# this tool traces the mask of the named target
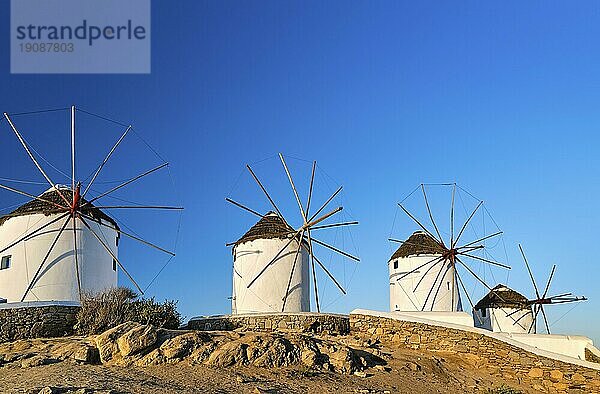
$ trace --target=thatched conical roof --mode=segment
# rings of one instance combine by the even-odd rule
[[[65,201],[60,196],[56,188],[51,188],[38,197],[47,201],[33,199],[17,208],[10,213],[0,217],[0,226],[9,219],[15,217],[37,214],[43,214],[47,216],[66,212],[66,210],[58,208],[54,203],[62,206],[66,205]],[[82,208],[82,212],[96,219],[100,219],[108,221],[118,229],[117,222],[91,203],[84,208]],[[73,197],[72,192],[69,188],[61,187],[60,191],[67,200],[71,201]],[[82,206],[88,201],[81,198],[80,205]]]
[[[498,284],[485,296],[473,308],[479,310],[487,308],[529,308],[528,298],[502,284]]]
[[[397,258],[417,255],[422,254],[442,254],[444,250],[441,245],[428,234],[422,231],[417,231],[412,234],[394,253],[389,260],[393,260]]]
[[[279,239],[287,238],[294,234],[294,229],[285,222],[277,213],[270,211],[265,215],[242,236],[235,244],[236,246],[242,243],[249,242],[258,239],[268,239],[281,238]]]

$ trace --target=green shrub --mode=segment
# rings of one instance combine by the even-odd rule
[[[111,289],[95,294],[83,294],[81,302],[81,308],[77,315],[76,329],[79,334],[84,335],[98,334],[127,321],[134,321],[143,324],[151,324],[158,327],[174,329],[180,326],[182,319],[176,308],[178,302],[167,300],[162,303],[156,302],[154,298],[141,298],[134,292],[127,288],[120,287]]]

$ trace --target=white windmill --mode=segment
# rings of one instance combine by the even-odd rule
[[[123,230],[116,220],[104,212],[118,209],[155,210],[182,210],[181,206],[105,205],[100,203],[101,199],[167,166],[168,162],[144,172],[92,197],[88,197],[92,186],[111,157],[133,127],[128,125],[96,169],[90,181],[83,185],[78,179],[76,161],[75,124],[76,112],[81,111],[94,116],[98,116],[71,106],[70,111],[71,139],[70,150],[71,184],[67,186],[57,185],[48,175],[8,113],[4,113],[4,117],[31,161],[51,188],[38,195],[1,184],[1,189],[32,199],[0,219],[0,296],[8,302],[39,301],[79,301],[83,293],[100,291],[117,285],[117,271],[119,267],[142,295],[143,291],[118,258],[119,238],[124,236],[172,256],[174,253]]]
[[[318,313],[321,309],[317,279],[316,266],[320,267],[343,295],[347,292],[316,255],[315,246],[322,247],[357,262],[359,258],[314,237],[322,229],[355,225],[359,222],[353,221],[324,224],[326,220],[341,212],[343,207],[339,206],[325,214],[321,214],[341,191],[341,186],[313,213],[311,210],[316,167],[316,161],[313,162],[306,203],[303,204],[283,155],[278,155],[290,185],[299,210],[302,224],[297,228],[292,228],[264,186],[250,166],[246,166],[250,174],[271,205],[273,211],[263,214],[229,198],[225,200],[261,219],[237,241],[228,245],[233,247],[233,281],[232,314],[267,312],[305,312],[310,310],[310,277],[312,276],[315,303]]]
[[[388,262],[390,286],[390,311],[417,312],[425,311],[450,312],[462,311],[461,290],[473,308],[473,303],[464,283],[459,268],[463,270],[489,290],[493,289],[469,266],[474,262],[509,269],[508,265],[497,262],[486,249],[486,241],[499,236],[503,233],[496,227],[493,233],[479,233],[476,239],[466,242],[461,241],[467,232],[474,235],[477,231],[469,231],[476,213],[482,209],[484,202],[479,200],[458,230],[455,227],[455,200],[458,192],[468,192],[453,182],[446,184],[421,184],[402,201],[398,205],[402,210],[420,229],[405,240],[390,238],[390,241],[400,243],[400,247],[394,252]],[[449,217],[448,237],[444,238],[432,212],[427,191],[432,186],[440,187],[451,194],[450,206],[447,210]],[[420,188],[423,197],[424,207],[432,228],[428,228],[417,216],[406,209],[403,202]]]

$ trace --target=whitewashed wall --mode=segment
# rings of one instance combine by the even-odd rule
[[[73,236],[73,226],[71,221],[56,244],[43,267],[32,289],[24,301],[79,301],[74,255]],[[59,220],[32,237],[3,252],[0,256],[12,255],[10,268],[0,271],[0,296],[10,302],[19,302],[63,224],[65,220]],[[86,227],[77,221],[77,233],[81,282],[83,291],[97,292],[117,285],[117,272],[113,270],[113,259]],[[0,249],[56,218],[58,215],[31,214],[10,218],[0,226]],[[117,256],[117,232],[88,219],[88,223]]]
[[[398,278],[427,262],[439,256],[432,254],[403,257],[388,261],[390,285],[390,311],[397,311],[444,311],[458,311],[462,310],[458,288],[459,284],[454,282],[454,267],[445,270],[449,263],[439,264],[429,269],[433,264],[427,265],[400,280]],[[415,292],[414,290],[421,277],[423,280]],[[433,287],[435,287],[428,300],[427,298],[429,291]],[[399,268],[394,269],[394,263],[397,259]],[[435,298],[436,292],[440,282],[441,277],[441,284]],[[436,277],[441,269],[437,282]]]
[[[533,314],[531,309],[501,308],[485,308],[485,317],[483,311],[484,310],[473,310],[473,318],[475,327],[483,328],[494,332],[517,333],[529,333],[533,320]],[[535,332],[534,328],[531,332]]]
[[[287,243],[289,239],[258,239],[234,246],[232,314],[237,314],[267,312],[282,312],[283,301],[298,246],[297,242],[293,241],[273,264],[248,288],[247,286],[272,259],[283,246]],[[285,306],[285,312],[310,312],[310,280],[309,273],[308,252],[304,246],[298,256]]]

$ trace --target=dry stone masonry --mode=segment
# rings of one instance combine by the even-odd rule
[[[505,378],[509,381],[530,382],[530,388],[537,392],[554,393],[600,393],[600,371],[540,356],[483,334],[427,324],[359,314],[350,314],[350,332],[373,340],[385,342],[394,346],[400,346],[444,354],[457,354],[478,368],[486,368],[496,375]]]
[[[0,343],[22,339],[26,339],[48,337],[57,337],[71,335],[74,333],[74,326],[76,322],[76,317],[79,307],[71,305],[45,305],[41,306],[25,306],[13,308],[0,308]]]
[[[195,318],[189,321],[188,326],[189,329],[208,331],[230,331],[235,330],[239,331],[270,332],[280,331],[285,332],[303,332],[335,334],[343,335],[348,333],[350,329],[348,316],[335,314],[301,313],[273,313],[268,314],[229,315]]]

